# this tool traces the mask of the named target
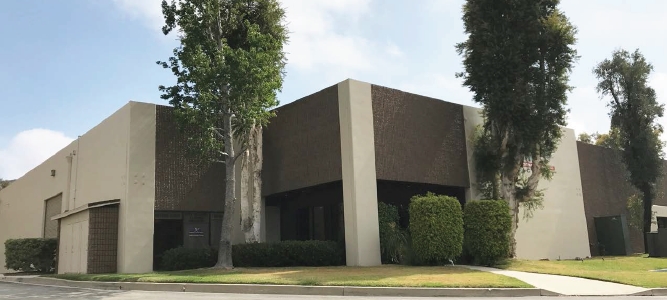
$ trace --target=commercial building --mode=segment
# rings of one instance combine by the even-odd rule
[[[266,242],[310,239],[345,240],[347,265],[368,266],[380,264],[377,206],[378,201],[397,204],[405,221],[410,196],[429,192],[454,196],[463,204],[481,198],[476,191],[471,139],[474,128],[482,122],[479,109],[353,80],[345,81],[278,108],[277,115],[263,132],[263,205],[261,239]],[[59,238],[58,273],[120,273],[150,272],[163,251],[177,246],[196,247],[215,246],[219,237],[224,195],[224,165],[203,164],[186,154],[186,134],[177,129],[169,106],[131,102],[0,192],[0,243],[11,238],[50,237]],[[632,251],[644,251],[640,233],[627,227],[625,200],[634,191],[622,178],[623,166],[612,150],[576,142],[573,129],[563,128],[564,136],[551,161],[556,173],[553,180],[540,182],[546,198],[543,208],[536,211],[531,219],[521,219],[517,235],[519,259],[566,259],[599,254],[596,219],[610,217],[608,232],[615,232]],[[235,244],[244,242],[240,226],[240,205],[237,201],[233,237]],[[667,213],[659,206],[667,206],[663,192],[655,202],[659,218]],[[664,180],[660,185],[661,192],[667,186]]]

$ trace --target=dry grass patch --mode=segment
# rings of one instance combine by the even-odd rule
[[[562,275],[607,281],[649,288],[656,288],[667,287],[667,272],[652,272],[649,270],[663,269],[667,268],[667,258],[650,258],[643,256],[614,257],[594,258],[583,262],[579,261],[535,261],[513,260],[497,267],[505,269],[537,273]]]
[[[237,269],[229,271],[206,269],[172,272],[166,272],[143,274],[128,274],[78,275],[70,274],[53,276],[57,278],[84,281],[133,282],[186,283],[256,284],[299,285],[322,286],[356,286],[379,287],[428,287],[491,288],[527,288],[531,286],[514,278],[457,267],[419,267],[397,266],[383,266],[381,267],[330,267],[308,268],[257,268]]]

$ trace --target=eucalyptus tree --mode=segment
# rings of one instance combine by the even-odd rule
[[[510,253],[514,254],[516,245],[514,236],[518,227],[520,204],[533,208],[540,205],[544,194],[537,188],[541,178],[552,178],[548,160],[556,150],[562,135],[562,126],[566,125],[568,83],[569,73],[578,56],[574,48],[576,29],[558,7],[559,0],[467,0],[463,8],[463,20],[467,40],[456,45],[459,54],[463,56],[464,71],[458,74],[473,94],[473,100],[482,106],[484,120],[479,141],[479,151],[478,170],[486,174],[491,187],[497,187],[498,196],[508,202],[512,217],[512,242]],[[530,170],[523,171],[526,165]]]
[[[662,176],[663,156],[663,142],[659,139],[663,129],[657,120],[664,115],[664,104],[660,104],[657,100],[656,92],[648,83],[653,67],[637,49],[631,53],[625,50],[617,50],[612,53],[612,57],[599,63],[593,71],[599,81],[596,89],[603,97],[607,97],[610,110],[612,132],[615,132],[615,147],[621,151],[621,156],[627,169],[629,182],[641,192],[641,201],[643,209],[643,233],[649,233],[652,220],[652,203],[656,196],[656,182]],[[646,234],[644,234],[645,251],[648,251]],[[631,197],[629,205],[634,201]],[[638,198],[633,202],[637,203]]]
[[[165,35],[174,31],[178,32],[180,44],[167,61],[158,61],[159,66],[172,71],[178,81],[172,86],[160,86],[161,98],[173,105],[179,127],[201,133],[189,135],[189,146],[207,161],[225,164],[225,178],[220,179],[225,186],[224,209],[216,268],[233,268],[231,238],[236,198],[235,167],[237,160],[247,152],[250,133],[254,128],[265,126],[272,115],[271,108],[277,106],[277,93],[282,87],[286,60],[283,47],[287,39],[287,30],[284,23],[284,11],[278,0],[173,0],[169,2],[163,0],[162,8],[165,24],[162,29]]]

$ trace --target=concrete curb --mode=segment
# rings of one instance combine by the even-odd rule
[[[630,295],[631,296],[667,296],[667,288],[656,288],[652,289],[648,289],[645,291],[637,293]]]
[[[109,290],[163,291],[176,292],[219,293],[252,294],[312,295],[331,296],[371,296],[410,297],[516,297],[539,296],[558,296],[559,294],[536,288],[406,288],[372,287],[330,286],[265,285],[237,284],[202,284],[180,283],[151,283],[129,282],[108,282],[74,281],[53,278],[39,277],[10,277],[0,277],[0,281],[5,282],[90,289]]]

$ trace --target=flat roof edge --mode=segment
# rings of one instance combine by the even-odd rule
[[[106,200],[94,202],[83,205],[76,208],[57,215],[51,217],[51,220],[59,220],[78,213],[94,208],[102,207],[107,206],[118,204],[120,203],[120,199],[115,199],[111,200]]]

